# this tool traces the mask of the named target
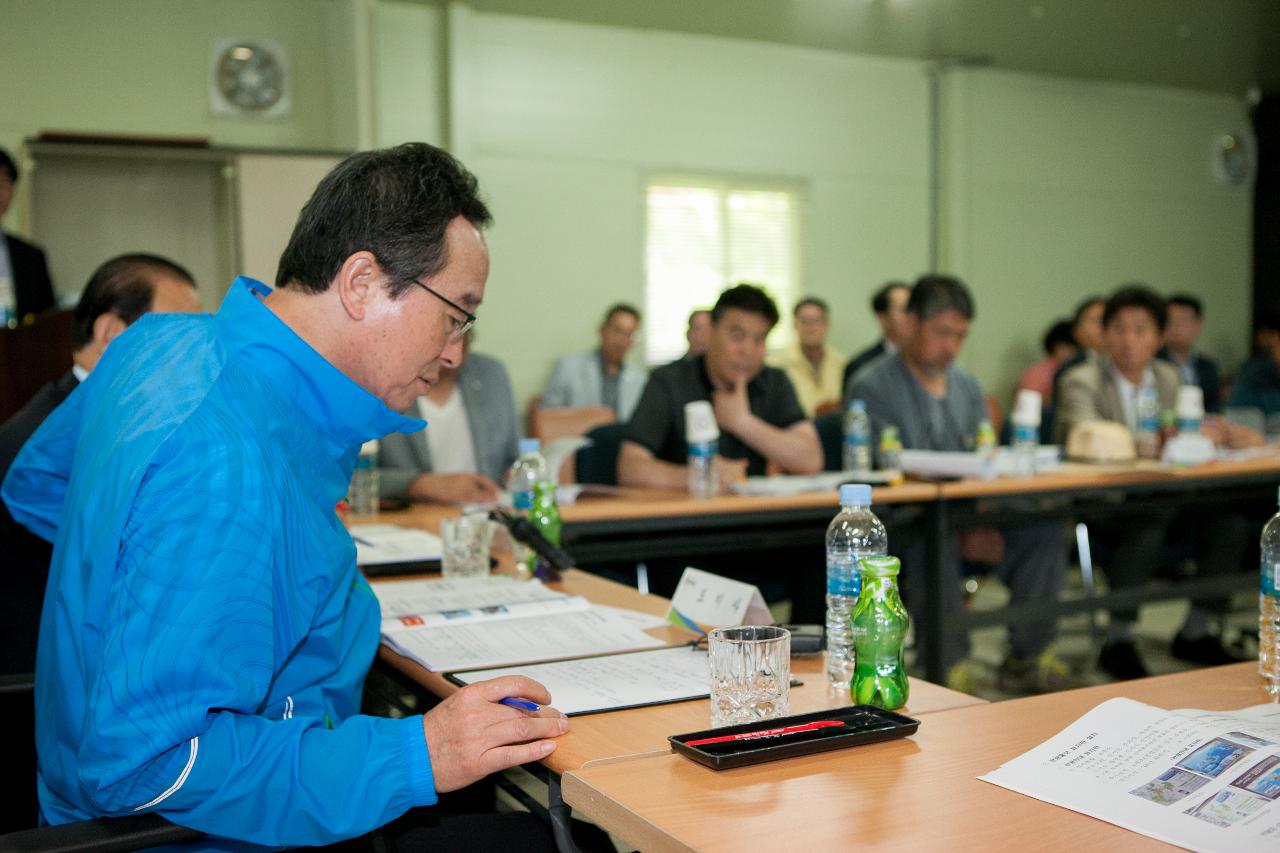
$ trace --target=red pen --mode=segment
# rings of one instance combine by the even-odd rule
[[[827,721],[815,721],[804,724],[765,730],[691,740],[685,742],[685,746],[696,746],[719,743],[724,743],[762,738],[783,736],[797,733],[815,731],[831,727],[845,727],[845,723],[841,721],[825,720]]]

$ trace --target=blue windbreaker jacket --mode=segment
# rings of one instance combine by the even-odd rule
[[[43,817],[50,823],[148,810],[213,835],[265,845],[319,845],[359,835],[436,798],[421,717],[396,720],[357,715],[362,685],[379,639],[379,604],[355,566],[354,547],[334,508],[346,491],[361,442],[396,431],[412,432],[425,423],[396,414],[321,357],[256,298],[270,289],[244,277],[236,279],[217,315],[146,315],[114,341],[88,379],[52,414],[19,453],[0,491],[16,519],[56,544],[40,630],[36,692],[40,795]],[[208,847],[235,846],[211,838]]]

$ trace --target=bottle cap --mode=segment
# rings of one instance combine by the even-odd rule
[[[867,484],[841,484],[839,492],[841,505],[846,506],[850,505],[867,506],[871,505],[872,487]]]
[[[719,440],[720,434],[711,402],[706,400],[688,402],[684,407],[686,441],[690,443],[701,443]]]
[[[851,411],[864,412],[865,414],[866,408],[865,401],[861,399],[854,399],[849,402],[848,409]]]
[[[535,453],[540,451],[540,440],[536,438],[521,438],[518,443],[518,451],[519,455],[523,455],[531,453]]]
[[[1191,385],[1182,385],[1179,390],[1177,405],[1177,414],[1180,419],[1190,420],[1203,418],[1204,412],[1203,391],[1199,386]]]
[[[1042,397],[1038,391],[1027,389],[1022,389],[1017,393],[1012,419],[1015,424],[1027,426],[1039,426],[1042,418]]]

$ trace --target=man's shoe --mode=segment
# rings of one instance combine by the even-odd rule
[[[1035,658],[1025,658],[1010,654],[1001,665],[997,678],[997,684],[1001,690],[1018,693],[1044,693],[1075,688],[1081,686],[1079,680],[1073,677],[1069,666],[1049,650],[1045,650]]]
[[[1240,662],[1245,659],[1234,656],[1222,644],[1220,638],[1212,635],[1205,635],[1191,640],[1180,633],[1172,641],[1171,652],[1173,656],[1182,660],[1206,666],[1214,666]]]
[[[1098,667],[1115,680],[1128,680],[1147,677],[1149,672],[1139,657],[1133,643],[1129,641],[1113,641],[1105,644],[1101,650],[1098,660]]]

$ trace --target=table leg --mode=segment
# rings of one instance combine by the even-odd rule
[[[945,545],[948,529],[946,501],[938,500],[932,504],[932,525],[924,524],[924,529],[932,529],[932,535],[928,542],[926,566],[927,576],[926,580],[927,598],[921,611],[924,617],[922,624],[917,626],[917,643],[921,650],[926,680],[942,685],[945,681],[943,653],[948,621],[941,591],[947,575],[945,563],[946,557]]]
[[[548,787],[548,811],[550,816],[553,833],[558,850],[562,853],[579,853],[572,836],[571,827],[571,807],[565,803],[562,796],[561,779],[559,775],[554,773],[549,773],[547,781]]]

